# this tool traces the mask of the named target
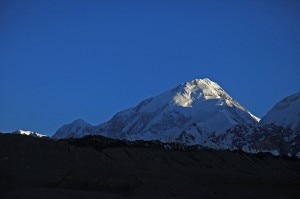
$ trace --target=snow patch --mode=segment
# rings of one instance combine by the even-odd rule
[[[48,136],[41,134],[31,131],[23,130],[18,130],[12,133],[14,134],[18,134],[23,135],[37,137],[41,137],[39,138],[44,137],[48,137]]]

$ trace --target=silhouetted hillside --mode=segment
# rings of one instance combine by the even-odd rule
[[[0,198],[114,198],[256,198],[297,198],[300,194],[300,161],[292,158],[275,157],[270,154],[264,154],[250,155],[243,152],[218,151],[195,147],[186,147],[176,144],[166,144],[159,142],[150,142],[142,141],[128,142],[106,138],[99,136],[90,136],[79,139],[71,139],[55,141],[48,138],[36,138],[27,136],[8,134],[0,134]]]

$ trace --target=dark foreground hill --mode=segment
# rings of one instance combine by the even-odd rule
[[[46,138],[36,138],[28,136],[5,134],[0,134],[0,198],[55,198],[59,199],[94,198],[232,198],[300,198],[300,161],[292,158],[277,157],[267,154],[250,155],[242,152],[219,151],[204,149],[199,149],[194,147],[184,148],[175,144],[166,145],[158,142],[126,142],[92,136],[79,139],[73,139],[56,141]]]

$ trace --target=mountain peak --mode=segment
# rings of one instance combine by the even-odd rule
[[[81,119],[77,119],[75,120],[70,124],[77,125],[84,125],[88,124],[85,120]]]
[[[218,99],[222,98],[228,100],[232,100],[232,98],[216,83],[207,78],[203,78],[205,79],[196,79],[186,83],[182,84],[175,96],[173,98],[176,105],[184,107],[192,107],[193,102],[198,99],[205,100],[214,99]]]
[[[217,84],[217,83],[213,81],[208,78],[204,78],[202,79],[195,79],[191,81],[191,82],[199,84],[200,83],[204,83],[208,85],[213,85]]]
[[[222,134],[229,128],[237,124],[255,124],[258,122],[249,111],[243,107],[236,101],[232,98],[216,83],[207,78],[203,79],[196,79],[182,84],[172,89],[166,91],[156,96],[144,100],[134,107],[121,111],[114,115],[112,119],[95,127],[81,125],[77,126],[78,121],[75,121],[73,125],[66,125],[60,128],[54,136],[55,138],[70,137],[81,137],[90,134],[98,134],[114,138],[136,140],[134,139],[152,140],[150,139],[164,141],[173,140],[180,135],[182,131],[189,128],[195,124],[200,133],[209,136],[212,134]]]
[[[62,138],[75,137],[81,137],[88,134],[92,125],[88,123],[81,119],[78,119],[68,124],[66,124],[59,128],[56,132],[52,137],[53,138],[58,139]]]

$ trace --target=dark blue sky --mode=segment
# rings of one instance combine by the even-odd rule
[[[97,1],[71,0],[27,1],[0,0],[0,131],[8,132],[18,129],[27,129],[50,135],[60,126],[80,117],[93,124],[98,124],[109,119],[118,111],[135,105],[145,98],[156,95],[181,83],[197,78],[207,77],[217,82],[234,98],[260,118],[280,99],[300,90],[300,0],[245,0],[227,1],[223,0],[147,1]]]

